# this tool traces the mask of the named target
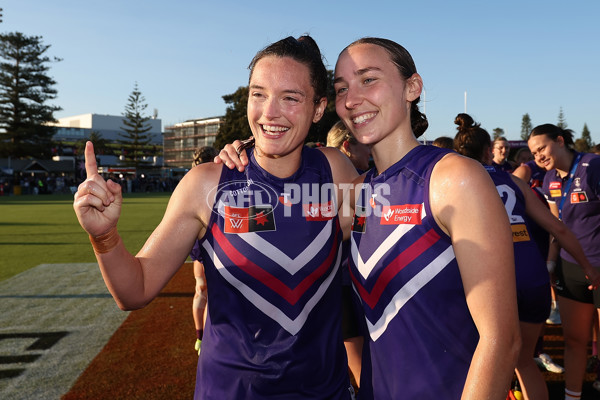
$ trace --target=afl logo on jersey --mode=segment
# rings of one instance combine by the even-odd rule
[[[227,206],[233,209],[244,208],[248,209],[252,206],[259,208],[261,212],[267,212],[272,213],[279,203],[279,196],[277,192],[269,186],[259,182],[255,182],[251,180],[244,181],[237,180],[222,183],[211,190],[208,194],[206,200],[209,205],[214,204],[217,206],[212,211],[227,216],[227,212],[224,207]],[[251,214],[250,217],[255,216]]]

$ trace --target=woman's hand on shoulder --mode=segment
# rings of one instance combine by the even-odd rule
[[[236,168],[242,173],[249,162],[248,156],[246,150],[242,148],[243,142],[239,140],[235,140],[232,144],[226,144],[224,147],[214,159],[214,163],[218,164],[222,163],[230,169]]]

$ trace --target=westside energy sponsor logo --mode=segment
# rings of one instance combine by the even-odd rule
[[[407,204],[403,205],[396,205],[384,206],[382,209],[382,214],[380,222],[383,225],[390,225],[409,224],[416,225],[421,224],[422,204]]]

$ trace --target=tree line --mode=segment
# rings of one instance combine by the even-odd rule
[[[63,108],[50,103],[57,97],[56,82],[49,74],[51,62],[61,62],[59,57],[51,57],[47,55],[50,45],[44,44],[42,36],[28,36],[20,32],[0,34],[0,157],[48,159],[52,157],[57,146],[53,139],[57,129],[51,124],[57,122],[54,114]],[[103,153],[123,156],[125,165],[138,167],[146,164],[143,157],[160,151],[151,144],[152,137],[149,133],[151,126],[148,122],[151,118],[144,113],[147,105],[143,96],[136,82],[125,106],[122,130],[116,147],[109,145],[99,132],[92,132],[90,138]],[[82,149],[84,143],[74,143],[74,147]]]

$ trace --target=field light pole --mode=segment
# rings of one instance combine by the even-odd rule
[[[467,111],[467,91],[465,91],[464,94],[464,112],[466,115]]]

